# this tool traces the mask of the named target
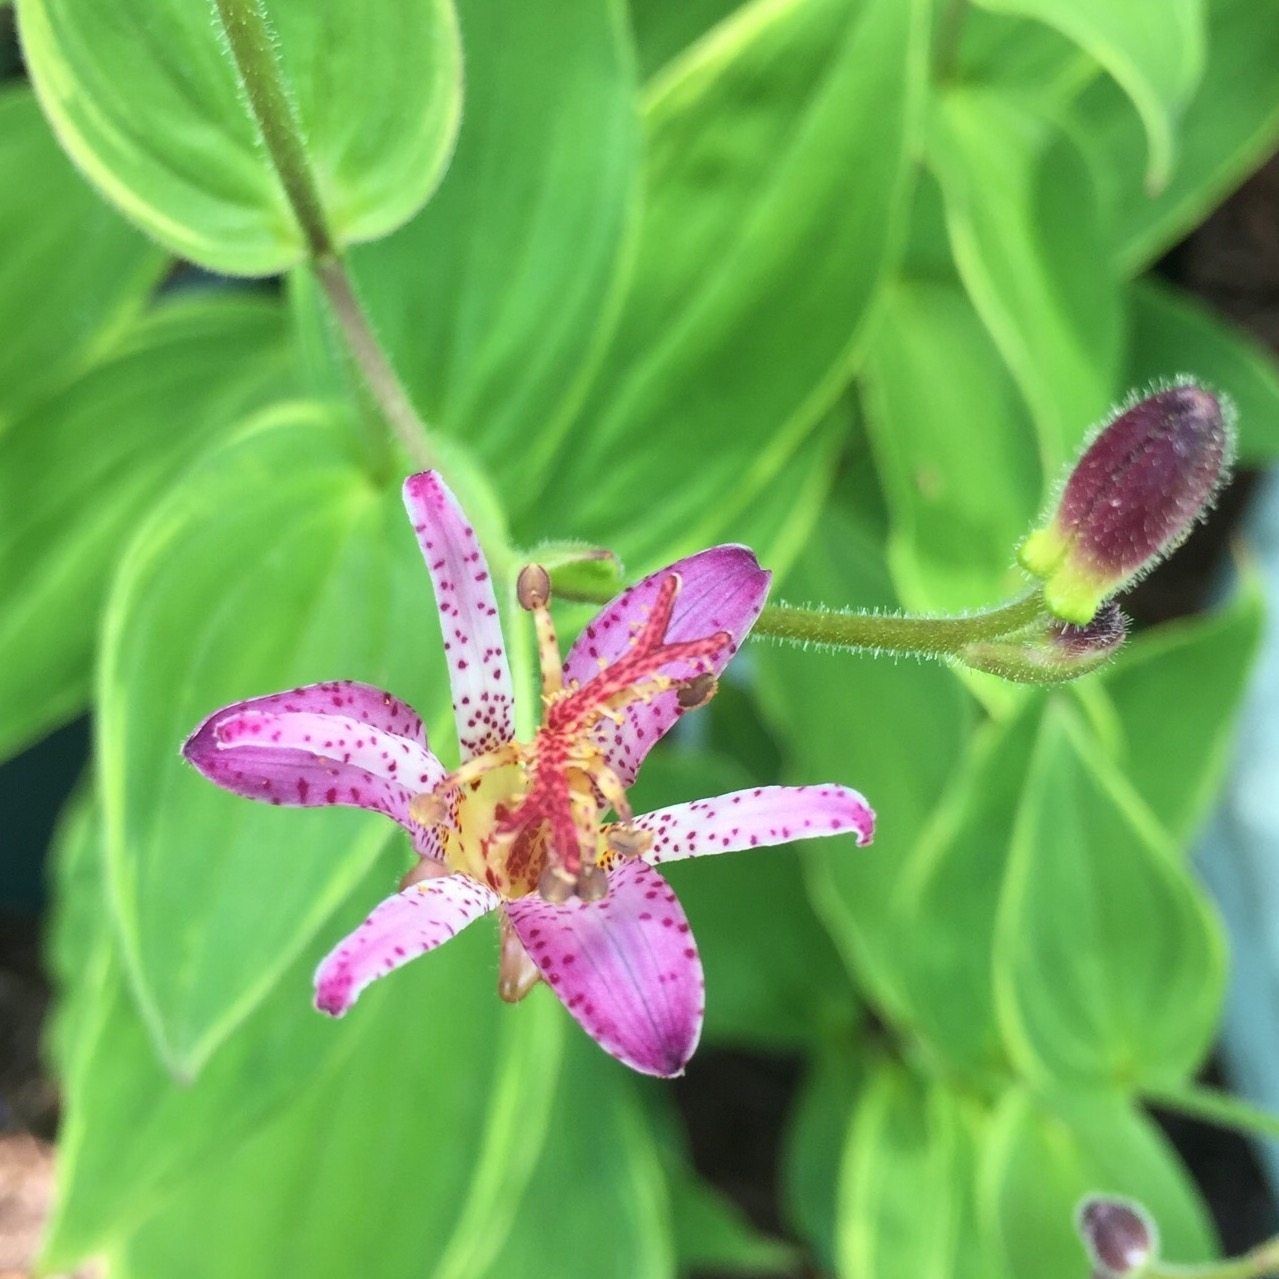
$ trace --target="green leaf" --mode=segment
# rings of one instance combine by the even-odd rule
[[[1273,153],[1279,134],[1279,6],[1254,0],[1207,0],[1208,58],[1200,89],[1180,121],[1178,161],[1166,188],[1152,197],[1139,179],[1143,136],[1121,94],[1107,81],[1090,87],[1070,115],[1092,154],[1094,171],[1103,185],[1110,243],[1122,270],[1132,277],[1152,264],[1205,218],[1241,181]]]
[[[1122,361],[1120,294],[1108,268],[1109,254],[1091,173],[1073,144],[1037,112],[1029,98],[957,87],[939,98],[929,142],[929,162],[942,184],[950,243],[961,278],[1030,407],[1039,433],[1045,472],[1051,476],[1074,453],[1088,426],[1103,414],[1113,398]]]
[[[187,476],[140,530],[120,570],[107,610],[100,682],[100,768],[107,835],[108,882],[130,976],[150,1028],[173,1069],[194,1076],[220,1041],[243,1019],[398,830],[382,816],[344,809],[292,810],[251,803],[211,786],[179,757],[180,744],[205,716],[233,701],[323,679],[352,677],[396,692],[431,720],[444,696],[425,654],[439,652],[438,625],[426,576],[397,492],[379,488],[360,472],[344,425],[316,407],[290,406],[265,416]]]
[[[514,1219],[547,1129],[566,1018],[545,991],[514,1011],[499,1003],[491,987],[492,930],[479,927],[396,975],[385,996],[358,1009],[342,1026],[325,1025],[326,1035],[349,1040],[342,1060],[332,1062],[271,1122],[260,1126],[239,1149],[196,1171],[117,1254],[120,1271],[138,1279],[185,1273],[196,1279],[228,1279],[254,1273],[266,1256],[277,1273],[348,1279],[375,1264],[379,1279],[415,1279],[424,1274],[461,1279],[488,1271],[470,1262],[495,1255]]]
[[[971,1104],[943,1087],[926,1085],[895,1064],[883,1063],[877,1068],[858,1103],[848,1135],[840,1182],[840,1207],[836,1240],[839,1273],[881,1279],[915,1279],[923,1275],[993,1275],[972,1256],[971,1239],[961,1239],[970,1215],[966,1209],[973,1165]]]
[[[0,348],[0,434],[8,421],[42,393],[67,380],[104,349],[143,302],[165,266],[165,257],[101,201],[62,154],[28,87],[12,84],[0,90],[0,240],[6,246],[4,270],[0,277],[0,330],[6,337]]]
[[[428,206],[396,234],[351,255],[356,284],[380,336],[426,420],[472,448],[501,491],[521,495],[547,455],[615,319],[637,197],[640,133],[635,106],[636,74],[621,0],[463,0],[459,7],[467,70],[467,103],[457,149],[442,185]]]
[[[787,751],[786,778],[798,782],[836,782],[855,786],[864,793],[879,816],[875,841],[867,850],[839,846],[840,841],[822,841],[805,847],[813,905],[844,956],[877,999],[891,1009],[902,1007],[903,943],[887,911],[902,864],[929,817],[967,737],[972,704],[959,682],[942,666],[901,664],[759,644],[751,650],[768,719]],[[894,602],[878,546],[863,534],[842,507],[828,511],[777,595],[796,601],[871,607]]]
[[[438,1279],[542,1279],[550,1275],[584,1279],[662,1279],[676,1273],[671,1213],[660,1156],[628,1071],[604,1055],[574,1027],[569,1030],[559,1082],[537,1080],[534,1086],[553,1099],[545,1144],[523,1196],[513,1203],[514,1223],[500,1250],[491,1246],[467,1255],[459,1252],[437,1273]],[[550,1004],[547,991],[538,992]],[[582,1179],[589,1168],[589,1185]]]
[[[837,397],[852,367],[867,312],[896,241],[924,79],[924,9],[920,0],[755,0],[671,65],[646,94],[645,204],[632,281],[617,328],[542,494],[532,484],[526,510],[561,509],[572,513],[571,534],[614,544],[640,564],[695,537],[697,525],[727,497],[747,505],[766,488]]]
[[[1224,978],[1224,951],[1219,925],[1170,838],[1060,703],[1045,716],[1019,811],[1000,905],[993,969],[1000,1019],[1013,1060],[1030,1078],[1080,1085],[1114,1084],[1124,1088],[1179,1081],[1195,1069],[1211,1041],[1219,1015]]]
[[[641,74],[645,80],[650,79],[693,43],[705,36],[719,23],[741,7],[742,0],[631,0],[630,9]]]
[[[1204,0],[1077,0],[977,0],[987,10],[1037,19],[1061,31],[1091,54],[1124,89],[1139,113],[1146,132],[1149,157],[1146,183],[1157,192],[1166,185],[1173,166],[1178,120],[1195,90],[1203,72],[1205,52]]]
[[[1036,512],[1042,488],[1033,431],[1016,388],[972,306],[959,288],[947,283],[905,279],[892,286],[860,380],[868,430],[893,517],[888,557],[902,601],[911,609],[949,611],[989,604],[1011,593],[1019,583],[1011,568],[1012,552]]]
[[[789,1227],[812,1249],[821,1268],[834,1271],[838,1176],[856,1099],[865,1086],[866,1061],[852,1046],[836,1039],[808,1058],[807,1071],[787,1123],[782,1160],[783,1215]]]
[[[980,1186],[983,1214],[993,1251],[1012,1276],[1033,1275],[1038,1279],[1078,1279],[1087,1269],[1085,1254],[1074,1230],[1074,1216],[1081,1198],[1092,1192],[1134,1198],[1146,1205],[1158,1222],[1165,1256],[1189,1264],[1218,1255],[1206,1208],[1159,1130],[1124,1098],[1108,1093],[1074,1093],[1047,1103],[1033,1099],[1028,1092],[1016,1088],[1005,1095],[995,1113],[984,1150]]]
[[[707,990],[705,1036],[708,1041],[763,1048],[791,1047],[808,1043],[819,1030],[850,1025],[858,1011],[839,958],[806,896],[799,853],[785,846],[696,859],[663,867],[663,874],[676,889],[691,922],[705,969]],[[663,745],[650,756],[630,797],[639,811],[700,799],[768,781],[711,752]]]
[[[1272,353],[1247,334],[1189,296],[1165,287],[1151,278],[1135,282],[1130,291],[1130,321],[1129,382],[1138,385],[1188,373],[1229,396],[1238,410],[1239,454],[1245,464],[1267,463],[1279,456],[1279,367]]]
[[[18,0],[18,14],[27,68],[61,142],[85,174],[133,220],[172,250],[217,271],[249,275],[274,273],[303,259],[307,242],[252,116],[216,14],[209,5],[173,0],[123,0],[105,7],[94,0]],[[286,94],[330,231],[339,245],[382,236],[407,220],[427,200],[446,163],[460,109],[460,53],[450,0],[366,0],[358,6],[317,5],[304,0],[269,0],[267,17],[278,39],[265,52],[282,65]]]
[[[138,520],[199,452],[223,438],[247,409],[291,390],[292,376],[280,309],[269,300],[221,295],[169,301],[138,324],[110,356],[77,381],[30,410],[0,435],[0,509],[8,514],[0,524],[0,578],[7,586],[0,614],[0,758],[9,755],[82,710],[89,698],[94,640],[112,569]]]
[[[1264,617],[1263,601],[1256,583],[1247,583],[1230,606],[1214,614],[1164,626],[1133,639],[1101,678],[1123,730],[1117,756],[1125,774],[1162,825],[1184,846],[1194,836],[1217,793],[1234,738],[1234,727],[1260,642]]]
[[[909,1025],[946,1072],[985,1086],[1006,1074],[1008,1066],[997,1018],[990,971],[1000,887],[1004,880],[1015,820],[1040,717],[1032,708],[1010,723],[987,725],[975,735],[932,824],[910,852],[900,878],[892,915],[899,931],[912,939],[904,966],[909,986]]]

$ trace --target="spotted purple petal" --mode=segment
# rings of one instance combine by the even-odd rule
[[[634,826],[652,832],[655,841],[643,860],[653,864],[845,833],[853,833],[859,846],[869,843],[874,834],[875,814],[860,793],[836,784],[790,787],[773,786],[746,790],[657,810],[635,817]]]
[[[349,681],[313,685],[233,704],[209,716],[184,744],[183,754],[209,781],[242,796],[278,805],[313,807],[332,805],[355,807],[386,813],[408,831],[419,854],[433,858],[441,857],[437,836],[412,820],[408,808],[414,794],[433,787],[445,773],[428,747],[420,718],[404,703],[380,689]]]
[[[461,754],[464,761],[499,746],[512,738],[512,686],[489,567],[474,531],[454,497],[437,473],[429,470],[409,477],[403,487],[404,501],[433,582],[451,685]]]
[[[723,630],[731,636],[731,643],[710,665],[717,675],[727,665],[762,610],[772,575],[760,567],[752,551],[743,546],[723,545],[692,555],[642,580],[607,604],[576,640],[565,662],[566,677],[584,684],[604,665],[615,661],[627,648],[635,626],[644,621],[664,579],[676,572],[682,583],[666,634],[667,642],[704,638]],[[604,722],[599,729],[599,738],[612,767],[627,785],[632,784],[645,756],[682,714],[674,691],[624,708],[622,723]],[[702,669],[687,663],[670,667],[664,674],[687,679]]]
[[[345,1014],[362,991],[373,981],[452,938],[467,925],[495,908],[499,899],[489,889],[466,876],[456,874],[425,880],[382,901],[358,928],[342,941],[321,963],[315,976],[316,1007],[336,1017]]]
[[[626,862],[610,874],[608,896],[594,903],[573,899],[557,906],[531,894],[507,905],[510,918],[542,976],[575,1019],[610,1054],[639,1072],[665,1077],[681,1074],[700,1037],[704,1004],[702,965],[683,910],[670,886],[642,861]]]

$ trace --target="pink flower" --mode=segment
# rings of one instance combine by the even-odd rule
[[[514,740],[512,687],[490,573],[474,532],[439,475],[429,471],[407,479],[403,495],[436,591],[463,763],[449,774],[429,748],[419,715],[389,693],[354,682],[325,683],[237,703],[212,714],[185,743],[184,755],[206,778],[244,797],[284,805],[345,805],[381,811],[403,826],[421,860],[402,885],[321,963],[316,975],[316,1004],[340,1017],[370,982],[447,940],[479,917],[497,910],[501,925],[500,995],[514,1002],[543,978],[577,1021],[605,1050],[638,1071],[667,1077],[681,1073],[701,1034],[704,988],[699,954],[677,897],[653,867],[664,862],[848,832],[862,845],[872,838],[874,814],[859,793],[837,785],[758,788],[633,816],[626,793],[647,753],[681,716],[710,698],[719,675],[763,608],[770,578],[744,546],[720,546],[683,559],[623,592],[581,633],[562,666],[547,603],[549,580],[534,566],[520,575],[519,601],[535,615],[542,665],[544,720],[530,743]]]

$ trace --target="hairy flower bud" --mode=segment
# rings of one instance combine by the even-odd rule
[[[1105,664],[1126,640],[1127,619],[1116,603],[1111,601],[1102,605],[1090,622],[1080,626],[1054,619],[995,639],[973,642],[958,653],[958,659],[966,666],[1016,682],[1035,684],[1053,684],[1075,679]]]
[[[1082,625],[1090,621],[1103,599],[1141,575],[1184,540],[1211,503],[1228,470],[1233,454],[1233,430],[1217,397],[1189,381],[1160,390],[1129,406],[1100,431],[1072,470],[1051,521],[1028,537],[1018,552],[1023,567],[1044,580],[1044,598],[1049,608],[1062,619]]]
[[[1157,1253],[1158,1239],[1155,1225],[1143,1208],[1135,1203],[1111,1197],[1096,1196],[1086,1199],[1079,1208],[1076,1219],[1077,1228],[1089,1257],[1101,1279],[1115,1279],[1138,1275]]]

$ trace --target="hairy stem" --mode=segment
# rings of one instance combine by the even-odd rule
[[[415,410],[401,381],[373,331],[342,260],[336,256],[314,261],[313,269],[339,325],[345,342],[371,396],[389,427],[417,469],[427,469],[438,466],[426,426]]]
[[[262,0],[215,0],[217,11],[251,111],[287,199],[305,239],[314,272],[336,318],[346,346],[387,427],[417,467],[426,468],[436,464],[428,432],[372,328],[329,228],[315,175],[310,163],[301,126],[288,92]]]
[[[1153,1263],[1142,1272],[1146,1279],[1267,1279],[1279,1275],[1279,1238],[1270,1240],[1242,1256],[1196,1265],[1176,1265],[1168,1263]]]
[[[1000,606],[972,614],[951,616],[912,616],[856,611],[835,611],[782,604],[766,606],[751,632],[754,637],[764,636],[799,645],[815,644],[834,649],[943,657],[957,654],[969,644],[1006,635],[1047,616],[1040,592],[1034,591]],[[609,593],[565,586],[552,575],[554,591],[560,599],[599,604],[608,602]]]

